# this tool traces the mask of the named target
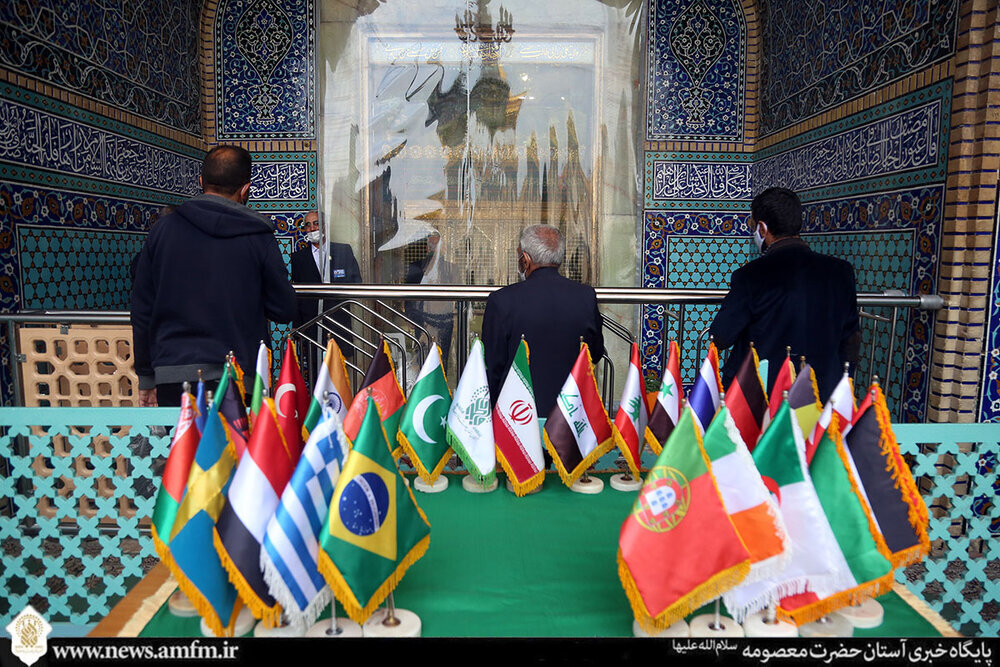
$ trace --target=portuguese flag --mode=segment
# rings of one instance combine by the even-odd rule
[[[162,483],[156,499],[152,521],[152,534],[155,546],[162,559],[166,560],[172,530],[186,487],[190,469],[201,436],[195,422],[197,411],[194,398],[188,391],[182,395],[180,416],[174,432],[169,454],[162,476]]]
[[[664,629],[741,582],[750,570],[750,555],[740,539],[722,503],[691,409],[684,408],[677,426],[664,444],[662,453],[649,473],[630,514],[622,524],[618,557],[619,575],[636,619],[644,630],[652,634]]]

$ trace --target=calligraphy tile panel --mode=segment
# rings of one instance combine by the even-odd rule
[[[310,210],[316,208],[317,170],[315,153],[256,153],[252,155],[253,160],[252,183],[250,197],[254,202],[254,207],[261,211],[280,210]]]
[[[652,197],[645,203],[649,207],[662,206],[672,208],[684,200],[705,200],[713,202],[713,207],[718,207],[720,200],[748,200],[752,198],[751,185],[751,163],[699,162],[683,162],[651,159],[652,173]]]

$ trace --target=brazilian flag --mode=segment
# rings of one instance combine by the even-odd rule
[[[430,525],[395,464],[376,403],[369,395],[365,415],[347,460],[336,484],[326,521],[321,532],[318,568],[351,619],[360,624],[365,622],[397,585],[409,567],[423,556],[429,546]]]

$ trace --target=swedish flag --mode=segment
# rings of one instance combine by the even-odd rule
[[[369,397],[364,419],[334,491],[329,512],[321,534],[318,562],[319,570],[352,620],[362,624],[394,589],[409,567],[423,556],[429,545],[430,525],[398,470],[393,458],[376,403]]]

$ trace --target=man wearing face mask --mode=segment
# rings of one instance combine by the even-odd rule
[[[139,405],[179,406],[183,382],[197,383],[199,369],[209,385],[220,378],[227,354],[232,351],[241,367],[252,370],[260,340],[270,341],[268,321],[290,322],[295,313],[295,296],[274,235],[274,222],[247,207],[250,187],[251,155],[238,146],[216,146],[205,157],[200,181],[204,193],[181,204],[152,227],[137,262],[131,301],[134,367],[139,379]]]
[[[495,402],[523,334],[530,350],[530,371],[539,417],[547,418],[555,404],[556,399],[579,353],[580,337],[589,345],[592,358],[595,362],[604,355],[602,324],[594,289],[561,276],[558,270],[565,256],[565,241],[559,229],[548,225],[532,225],[523,230],[517,250],[518,268],[522,281],[497,290],[488,297],[483,318],[483,337],[490,394]]]
[[[732,273],[730,290],[710,328],[710,333],[720,349],[734,346],[722,371],[724,385],[728,387],[753,343],[760,358],[769,360],[768,387],[773,385],[789,345],[794,359],[804,356],[815,372],[821,400],[826,400],[843,374],[843,362],[856,363],[860,346],[860,333],[854,269],[849,262],[812,251],[799,235],[802,223],[802,206],[796,193],[784,188],[769,188],[752,200],[750,226],[762,255]]]

